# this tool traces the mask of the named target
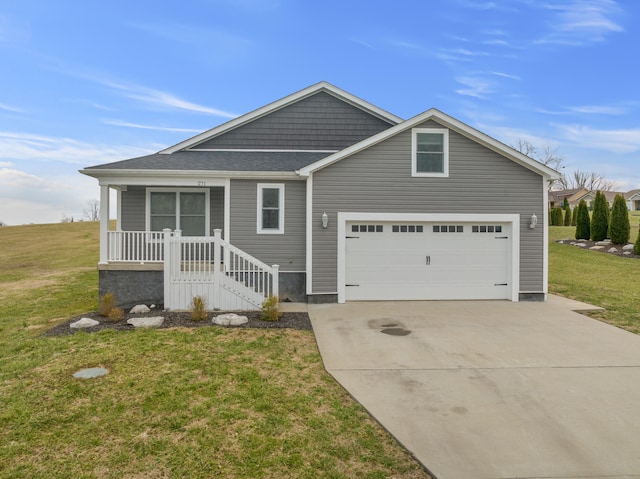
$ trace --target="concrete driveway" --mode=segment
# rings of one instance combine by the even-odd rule
[[[587,306],[553,297],[546,303],[516,303],[497,301],[442,302],[357,302],[340,305],[309,305],[309,312],[324,363],[330,374],[439,479],[464,478],[640,478],[640,337],[571,311]]]

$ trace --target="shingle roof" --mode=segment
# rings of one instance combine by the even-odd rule
[[[86,168],[86,170],[112,170],[116,169],[133,170],[188,170],[211,171],[255,171],[292,172],[330,155],[332,152],[300,152],[278,151],[181,151],[170,154],[163,154],[159,153]]]

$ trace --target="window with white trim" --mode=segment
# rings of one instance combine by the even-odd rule
[[[437,177],[448,177],[449,173],[449,141],[448,129],[424,128],[416,128],[412,130],[412,176]]]
[[[257,185],[257,234],[284,234],[284,184],[276,184],[262,183]]]
[[[183,236],[208,236],[209,224],[209,189],[193,189],[185,190],[148,188],[147,193],[147,215],[146,222],[148,231],[161,231],[166,228],[174,230],[181,230]]]

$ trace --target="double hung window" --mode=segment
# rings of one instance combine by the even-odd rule
[[[257,233],[262,234],[284,234],[284,184],[273,184],[263,183],[258,185],[257,194]]]
[[[420,128],[412,129],[412,176],[420,176],[447,177],[449,173],[449,161],[448,129]]]
[[[148,210],[147,221],[148,231],[161,231],[166,228],[174,230],[181,230],[183,236],[207,236],[209,212],[209,190],[157,190],[151,189],[147,191]]]

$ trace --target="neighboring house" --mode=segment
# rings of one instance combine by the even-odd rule
[[[323,81],[153,155],[85,168],[82,173],[100,180],[102,211],[109,211],[109,189],[116,189],[118,200],[117,231],[109,231],[106,215],[101,221],[99,277],[101,294],[110,289],[123,304],[152,300],[173,309],[186,308],[194,294],[206,295],[210,308],[258,308],[262,297],[276,293],[283,301],[338,302],[357,300],[461,300],[472,299],[545,300],[547,292],[547,194],[549,182],[558,178],[560,174],[479,131],[433,108],[406,121]]]
[[[549,208],[559,207],[563,208],[564,201],[566,198],[572,208],[575,202],[575,198],[579,198],[589,192],[583,188],[576,189],[556,190],[548,191]]]
[[[589,209],[592,209],[595,198],[597,191],[593,190],[589,191],[583,190],[584,192],[580,194],[573,195],[570,201],[570,205],[572,208],[577,207],[580,201],[584,200],[587,205]],[[621,195],[626,198],[628,193],[613,191],[600,191],[604,194],[610,208],[612,207],[616,195]],[[627,205],[629,208],[629,201],[627,198]]]
[[[627,203],[627,206],[630,211],[640,211],[640,189],[635,189],[625,193],[625,199]]]

